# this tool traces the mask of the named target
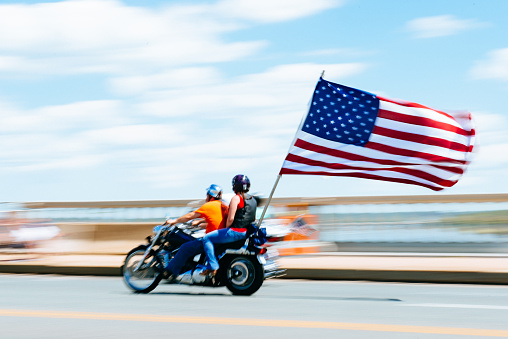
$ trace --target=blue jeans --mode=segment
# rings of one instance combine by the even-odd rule
[[[189,258],[193,257],[203,251],[203,243],[201,239],[190,241],[182,245],[173,259],[171,259],[166,269],[176,276],[180,274],[183,267]]]
[[[220,244],[234,242],[246,238],[246,232],[238,232],[228,228],[214,231],[207,234],[202,238],[205,253],[208,263],[209,269],[214,270],[218,270],[219,264],[214,252],[214,244]]]

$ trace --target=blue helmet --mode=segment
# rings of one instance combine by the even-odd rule
[[[212,184],[206,189],[207,195],[209,195],[217,199],[220,199],[222,195],[223,190],[222,189],[220,186],[213,184]]]
[[[232,179],[232,184],[234,193],[248,192],[250,188],[250,181],[248,177],[246,175],[238,174]]]

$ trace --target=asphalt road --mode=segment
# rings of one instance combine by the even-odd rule
[[[416,284],[290,280],[268,280],[258,292],[250,297],[232,296],[226,288],[207,288],[163,284],[148,295],[130,293],[120,278],[43,275],[6,275],[0,275],[0,338],[139,338],[152,337],[171,338],[196,336],[210,338],[460,338],[508,337],[508,286]]]

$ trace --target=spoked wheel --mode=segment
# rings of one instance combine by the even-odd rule
[[[224,272],[226,285],[229,290],[235,295],[251,295],[259,289],[263,283],[264,279],[264,273],[263,266],[257,261],[255,257],[247,257],[242,256],[238,257],[235,257],[229,261]]]
[[[135,248],[128,253],[122,268],[124,280],[130,288],[139,293],[147,293],[153,290],[159,284],[163,277],[159,262],[156,257],[149,255],[143,261],[141,265],[139,265],[148,246],[140,246]]]

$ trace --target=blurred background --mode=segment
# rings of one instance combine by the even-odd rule
[[[322,249],[337,251],[506,251],[506,209],[508,155],[508,38],[508,1],[431,0],[420,2],[361,0],[270,1],[252,0],[133,1],[129,0],[1,1],[0,6],[0,245],[2,251],[90,252],[124,252],[145,237],[166,215],[178,216],[192,209],[191,202],[204,198],[205,188],[214,182],[230,192],[231,178],[240,172],[250,177],[253,191],[268,196],[322,71],[327,80],[392,98],[400,98],[442,110],[471,112],[477,128],[476,154],[467,172],[455,186],[438,193],[421,187],[354,178],[284,176],[278,186],[265,223],[279,237],[293,242],[285,254]]]
[[[508,194],[454,195],[443,196],[439,199],[427,196],[410,196],[335,198],[275,198],[268,209],[263,225],[267,230],[270,245],[277,249],[281,256],[326,252],[468,253],[508,253]],[[169,201],[70,202],[36,202],[16,204],[3,204],[0,222],[0,250],[4,253],[75,254],[124,254],[150,234],[155,225],[163,222],[166,216],[177,217],[195,209],[204,201],[173,200]]]

